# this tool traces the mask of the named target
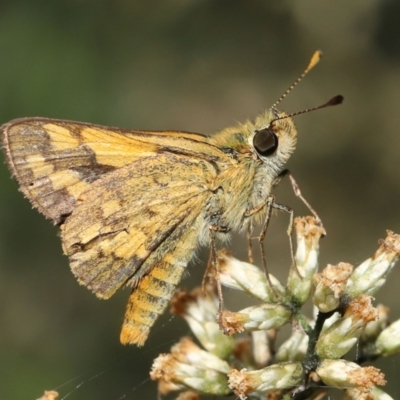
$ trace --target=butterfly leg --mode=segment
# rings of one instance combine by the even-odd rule
[[[290,180],[294,193],[305,205],[308,209],[313,215],[321,226],[323,228],[322,220],[320,218],[317,213],[307,200],[304,198],[300,190],[299,186],[290,171],[291,170],[285,169],[279,175],[274,183],[274,187],[276,186],[283,177],[288,176]]]
[[[294,253],[293,239],[292,235],[294,223],[294,214],[293,209],[288,206],[275,202],[275,199],[273,195],[269,196],[270,202],[267,202],[267,211],[266,218],[259,237],[259,242],[261,251],[263,266],[266,271],[269,282],[271,285],[267,271],[267,267],[264,246],[264,242],[270,219],[272,213],[272,209],[276,209],[278,210],[287,212],[289,215],[289,223],[288,227],[287,232],[289,239],[290,250],[292,262],[294,266],[296,265]]]
[[[247,227],[247,243],[248,255],[248,259],[250,264],[254,264],[253,250],[252,241],[252,225],[250,222]]]
[[[206,290],[207,281],[209,280],[211,281],[212,280],[213,270],[213,255],[211,249],[210,251],[205,272],[203,276],[202,283],[202,290],[205,294],[207,289]]]
[[[209,226],[210,236],[210,250],[209,267],[207,267],[207,272],[211,267],[214,273],[212,275],[215,281],[217,290],[218,302],[219,300],[218,313],[217,318],[220,329],[227,334],[229,329],[227,328],[223,317],[224,303],[222,288],[219,271],[219,266],[217,254],[216,243],[216,232],[227,233],[228,229],[225,225],[217,224]]]
[[[287,176],[289,177],[294,193],[303,203],[313,215],[317,221],[324,230],[325,235],[326,234],[325,230],[323,226],[322,222],[317,213],[309,203],[303,196],[300,190],[299,186],[291,173],[289,169],[284,169],[278,176],[273,183],[273,187],[276,187],[281,180],[283,178]],[[274,202],[273,208],[279,209],[288,212],[290,215],[290,220],[288,229],[288,233],[290,244],[292,262],[297,272],[300,277],[300,274],[297,268],[294,253],[293,240],[292,235],[294,223],[294,216],[293,211],[290,207],[280,204]],[[266,228],[265,230],[264,236],[265,238]]]
[[[261,204],[254,208],[246,211],[245,217],[249,217],[254,214],[260,211],[266,206],[266,215],[264,223],[258,239],[259,243],[262,261],[267,280],[272,290],[275,292],[271,281],[269,275],[265,251],[264,246],[264,242],[266,234],[269,224],[273,209],[284,211],[289,213],[290,217],[289,225],[287,231],[289,238],[290,249],[292,261],[295,266],[295,261],[293,243],[292,236],[294,216],[293,210],[289,207],[285,205],[275,202],[275,198],[273,195],[269,195],[265,203]],[[281,180],[278,176],[277,181],[274,186]]]

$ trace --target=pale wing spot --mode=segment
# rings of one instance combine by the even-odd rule
[[[103,132],[102,130],[89,127],[81,130],[81,135],[86,146],[90,148],[96,156],[96,160],[98,164],[108,165],[112,165],[115,167],[121,167],[127,164],[123,156],[115,157],[116,154],[122,155],[127,152],[127,140],[119,140],[122,142],[118,144],[118,137],[111,136],[109,132]]]
[[[83,181],[79,178],[78,174],[73,171],[67,170],[63,170],[61,171],[57,171],[53,173],[48,176],[52,183],[53,189],[56,190],[67,188],[68,192],[72,195],[76,197],[86,188],[90,185]]]
[[[119,199],[115,199],[106,202],[101,206],[102,214],[104,218],[108,218],[111,215],[117,213],[115,212],[121,208],[121,207]]]
[[[21,164],[28,165],[35,179],[36,178],[41,178],[49,175],[53,173],[54,172],[54,168],[50,163],[46,162],[45,158],[42,155],[38,154],[32,154],[34,155],[29,155],[25,157],[25,158],[21,163]]]
[[[81,180],[68,187],[68,190],[69,194],[70,194],[76,198],[78,198],[81,193],[86,190],[91,185]]]
[[[141,243],[145,242],[147,237],[141,231],[135,230],[134,232],[129,234],[129,238],[127,238],[125,231],[123,237],[119,236],[122,234],[117,235],[115,239],[119,239],[118,236],[122,238],[121,242],[118,246],[114,241],[113,246],[115,247],[114,252],[117,257],[127,259],[131,258],[133,251],[138,258],[147,258],[149,252],[143,244],[139,248],[135,248],[135,243]]]
[[[103,131],[100,129],[87,127],[87,128],[81,130],[80,134],[86,146],[90,148],[96,156],[96,160],[98,164],[109,165],[116,167],[122,167],[134,161],[138,158],[153,155],[156,150],[156,146],[150,143],[141,142],[130,138],[127,136],[118,135],[110,131]]]
[[[90,248],[83,252],[78,252],[73,256],[74,258],[74,262],[78,262],[79,264],[86,263],[91,264],[94,260],[98,259],[99,252],[99,248]],[[84,281],[80,283],[87,285],[88,284]],[[88,273],[90,270],[88,267],[86,270]],[[73,267],[72,270],[74,270]]]
[[[79,235],[79,242],[83,244],[84,245],[88,243],[95,238],[100,236],[100,233],[103,226],[101,222],[98,222],[91,225],[82,232]]]
[[[172,265],[176,262],[176,257],[172,255],[170,254],[172,253],[169,253],[164,256],[164,261]],[[186,267],[186,264],[185,265]]]
[[[101,165],[111,165],[116,168],[124,167],[127,163],[126,154],[128,152],[127,149],[128,144],[122,145],[118,145],[112,142],[112,149],[110,148],[111,144],[104,143],[86,142],[85,146],[90,148],[96,156],[96,162]],[[129,158],[129,162],[133,162],[136,157]]]
[[[98,128],[90,127],[86,127],[81,130],[81,135],[84,139],[85,142],[90,142],[94,141],[98,142],[107,143],[110,139],[111,135],[111,131],[104,131]]]
[[[49,123],[44,125],[43,124],[43,129],[49,133],[51,146],[54,151],[61,151],[78,147],[80,143],[79,144],[79,139],[73,136],[70,130],[59,125]]]

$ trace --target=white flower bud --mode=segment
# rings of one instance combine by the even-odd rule
[[[293,313],[287,308],[278,304],[261,304],[263,305],[249,307],[238,312],[223,311],[222,315],[223,323],[226,333],[231,335],[245,331],[264,330],[280,327],[289,321]]]
[[[276,355],[276,359],[278,362],[291,361],[303,361],[306,353],[308,344],[309,338],[304,332],[297,330],[293,331],[289,339],[284,342],[278,349]]]
[[[225,251],[220,251],[218,254],[218,271],[220,280],[223,285],[235,289],[240,290],[264,302],[270,303],[273,302],[282,301],[285,295],[285,289],[273,275],[269,274],[269,276],[273,289],[267,280],[265,272],[259,268],[251,264],[240,261],[232,256],[231,254]]]
[[[381,332],[377,339],[375,344],[378,354],[383,356],[387,356],[395,354],[400,351],[400,320],[393,323]]]
[[[382,241],[380,246],[373,256],[357,267],[349,279],[345,292],[348,295],[352,298],[354,298],[361,294],[373,295],[385,283],[389,273],[399,258],[400,252],[400,235],[395,234],[391,231],[387,231],[388,236]]]
[[[287,287],[292,297],[300,304],[304,304],[311,292],[312,286],[312,278],[318,267],[319,241],[321,237],[325,232],[321,225],[317,223],[316,219],[312,217],[306,217],[302,218],[296,218],[294,222],[297,236],[297,248],[295,257],[296,265],[291,268],[288,279]]]
[[[361,340],[364,342],[375,341],[378,336],[388,325],[389,315],[389,308],[380,304],[376,308],[378,312],[378,318],[374,321],[369,322],[366,326],[361,336]]]

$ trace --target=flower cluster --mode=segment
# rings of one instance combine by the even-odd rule
[[[323,229],[313,217],[295,218],[297,244],[295,262],[292,266],[285,287],[271,273],[268,280],[264,271],[253,265],[236,259],[225,250],[218,253],[217,274],[222,285],[247,293],[261,303],[236,312],[228,311],[218,312],[218,299],[212,286],[207,286],[206,290],[196,289],[190,293],[182,291],[176,294],[172,303],[172,311],[185,319],[203,349],[197,345],[189,338],[184,338],[172,348],[171,353],[160,355],[154,362],[150,377],[159,382],[159,392],[163,394],[176,390],[181,391],[177,399],[199,399],[201,393],[223,396],[233,393],[240,399],[290,399],[301,399],[322,398],[329,387],[344,389],[344,399],[392,399],[378,387],[385,384],[384,374],[374,367],[361,365],[380,356],[384,357],[400,352],[400,320],[389,325],[387,308],[383,306],[373,307],[371,298],[385,282],[389,273],[400,256],[400,236],[389,231],[374,255],[355,268],[349,264],[329,265],[318,274],[319,240],[324,233]],[[292,324],[292,335],[278,349],[273,348],[278,328],[286,324]],[[316,309],[316,316],[312,321],[301,313],[301,308],[310,297]],[[349,362],[343,358],[357,343],[359,344],[357,359]],[[233,337],[240,332],[247,332],[248,336]],[[223,325],[225,335],[220,329]]]

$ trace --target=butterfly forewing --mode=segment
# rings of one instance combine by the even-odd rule
[[[8,163],[22,190],[36,208],[59,225],[74,209],[79,195],[103,175],[130,164],[137,160],[168,151],[180,152],[195,157],[205,158],[214,161],[224,157],[224,153],[209,144],[206,136],[182,132],[155,132],[124,130],[77,122],[39,118],[26,118],[12,121],[2,127],[3,137]]]

